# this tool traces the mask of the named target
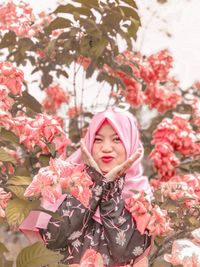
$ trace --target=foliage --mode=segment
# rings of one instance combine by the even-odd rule
[[[0,47],[7,60],[0,63],[0,164],[1,171],[0,190],[0,223],[5,224],[14,232],[32,209],[40,209],[41,196],[45,200],[54,202],[64,190],[75,196],[87,207],[90,181],[87,176],[81,176],[79,167],[75,168],[65,164],[65,160],[72,151],[77,148],[79,140],[93,114],[82,104],[78,105],[76,83],[73,84],[73,94],[67,91],[59,84],[54,83],[54,76],[69,78],[71,65],[76,66],[83,71],[85,78],[96,77],[97,81],[110,83],[111,87],[110,102],[119,105],[126,104],[140,121],[147,112],[156,111],[154,118],[150,119],[148,124],[141,128],[142,141],[145,147],[145,157],[144,162],[146,173],[150,178],[155,197],[151,204],[146,201],[143,192],[125,203],[142,231],[141,218],[148,219],[148,230],[156,235],[155,248],[150,258],[150,265],[168,265],[163,259],[164,254],[170,253],[173,240],[190,237],[194,230],[200,227],[200,172],[200,112],[199,108],[200,92],[198,81],[186,90],[180,88],[179,83],[170,73],[174,60],[166,49],[148,57],[134,50],[131,43],[136,36],[140,21],[134,1],[88,1],[76,0],[72,3],[58,6],[48,17],[44,13],[34,17],[28,4],[22,3],[18,6],[10,2],[1,7],[0,30],[1,30]],[[40,243],[36,243],[21,251],[17,258],[17,266],[27,266],[27,260],[29,266],[39,266],[50,264],[49,266],[61,266],[60,255],[48,250]],[[20,67],[32,63],[33,73],[41,73],[40,87],[47,95],[41,104],[28,92],[28,86],[24,80],[24,74]],[[63,104],[69,105],[71,101],[75,107],[67,106],[69,125],[56,113]],[[7,248],[0,243],[1,266],[13,266],[12,262],[6,259]],[[91,253],[93,261],[103,266],[101,256],[89,251],[80,264],[85,266],[85,260]],[[124,39],[127,45],[127,50],[120,54],[117,40],[118,36]],[[185,264],[174,260],[177,254],[173,249],[172,256],[168,255],[164,258],[172,263]],[[73,68],[74,82],[77,74],[77,68]]]

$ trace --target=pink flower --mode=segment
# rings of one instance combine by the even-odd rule
[[[21,88],[23,83],[24,77],[24,76],[23,72],[19,69],[15,67],[9,62],[8,62],[5,61],[0,63],[0,84],[2,84],[6,86],[12,94],[16,95],[17,94],[21,94]]]
[[[65,91],[57,84],[53,85],[53,84],[51,85],[45,89],[46,94],[47,94],[46,98],[43,101],[43,106],[46,111],[50,114],[55,114],[58,108],[60,108],[61,104],[64,103],[68,103],[69,99],[69,95],[67,91]]]
[[[180,240],[176,240],[173,242],[171,256],[170,254],[166,254],[164,255],[164,259],[174,265],[180,265],[184,267],[199,267],[200,265],[200,246],[187,239],[178,239]]]
[[[80,114],[82,110],[81,111],[81,107],[69,107],[67,112],[67,116],[68,114],[69,118],[72,118],[79,115]]]
[[[167,111],[168,110],[176,108],[177,104],[179,104],[182,99],[180,92],[176,90],[173,88],[168,87],[165,85],[162,86],[157,84],[149,84],[146,89],[144,93],[145,97],[145,103],[149,105],[151,108],[155,108],[161,113],[163,113]]]
[[[133,196],[125,201],[126,205],[126,207],[132,215],[134,220],[136,221],[137,229],[143,234],[146,228],[147,230],[148,228],[150,236],[151,235],[165,235],[171,231],[170,225],[170,220],[167,214],[167,211],[163,210],[160,209],[157,205],[153,205],[145,198],[144,193],[145,192],[138,192]]]
[[[175,172],[175,167],[179,165],[179,161],[177,157],[175,155],[173,151],[173,149],[169,143],[165,143],[164,141],[164,139],[162,143],[157,143],[152,151],[149,156],[149,159],[153,161],[153,164],[155,168],[158,172],[159,176],[161,180],[169,180],[169,178],[173,176]]]
[[[96,266],[100,267],[104,267],[102,255],[101,257],[101,254],[96,251],[92,249],[87,249],[82,258],[80,262],[80,264],[73,264],[69,266],[72,267],[98,267]]]
[[[3,189],[4,188],[0,188],[0,218],[3,217],[5,217],[5,209],[8,201],[11,197],[11,193],[10,192],[6,193]]]
[[[37,196],[41,196],[45,202],[49,202],[53,204],[62,194],[62,189],[67,190],[72,195],[78,199],[83,205],[87,207],[92,194],[90,187],[93,184],[91,179],[84,169],[85,167],[83,164],[73,165],[62,159],[61,158],[57,159],[52,159],[51,157],[50,162],[50,166],[41,168],[36,176],[34,176],[33,180],[26,190],[24,195],[27,197]]]

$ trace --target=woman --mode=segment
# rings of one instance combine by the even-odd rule
[[[63,221],[54,218],[49,215],[35,213],[34,216],[38,217],[36,228],[39,229],[39,234],[46,243],[48,248],[61,251],[65,256],[63,263],[67,264],[78,263],[86,250],[90,248],[99,252],[103,257],[105,266],[121,266],[129,264],[132,265],[147,254],[150,247],[151,239],[147,231],[142,235],[137,229],[136,224],[128,210],[126,210],[124,200],[134,194],[129,190],[144,190],[147,195],[151,197],[151,190],[147,178],[142,175],[142,171],[141,160],[143,156],[143,148],[139,136],[137,125],[133,116],[128,112],[123,111],[119,112],[109,109],[94,116],[81,146],[68,160],[75,163],[85,163],[87,172],[91,177],[93,182],[91,199],[87,208],[80,203],[76,198],[68,194],[64,196],[50,209],[57,212],[63,219]]]

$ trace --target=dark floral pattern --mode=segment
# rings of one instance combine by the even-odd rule
[[[133,264],[137,257],[139,257],[150,246],[151,238],[146,231],[142,236],[137,229],[134,221],[130,213],[124,208],[124,201],[121,196],[123,185],[123,176],[112,182],[106,183],[104,177],[91,167],[86,166],[86,170],[93,180],[92,193],[88,208],[84,207],[75,197],[68,195],[58,209],[57,213],[61,216],[63,220],[59,220],[52,217],[46,230],[40,229],[41,234],[46,243],[48,248],[60,251],[65,256],[62,262],[66,264],[79,263],[81,258],[87,249],[93,249],[99,252],[103,257],[105,266],[122,266],[128,264]],[[94,214],[99,207],[102,224],[93,219]]]

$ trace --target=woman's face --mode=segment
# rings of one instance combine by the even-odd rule
[[[113,129],[108,123],[104,123],[97,133],[95,137],[94,142],[92,149],[92,155],[94,159],[103,173],[107,173],[113,169],[116,166],[122,163],[126,160],[126,152],[124,146],[122,142],[115,131]]]

